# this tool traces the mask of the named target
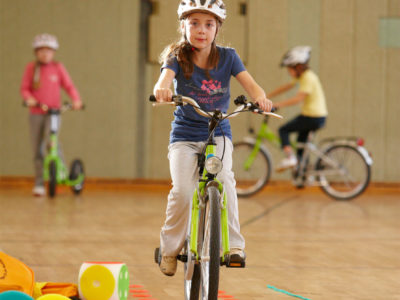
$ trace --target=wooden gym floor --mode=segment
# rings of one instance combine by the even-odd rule
[[[298,295],[311,300],[352,299],[394,299],[400,300],[400,189],[371,188],[362,196],[350,202],[333,201],[317,189],[296,190],[288,185],[268,188],[252,198],[239,200],[242,231],[246,239],[247,265],[245,269],[222,269],[220,285],[221,299],[295,299],[293,295]],[[183,299],[183,287],[182,264],[178,265],[178,273],[170,278],[162,275],[153,259],[153,251],[159,242],[159,229],[163,222],[168,186],[139,185],[131,188],[112,187],[101,188],[92,183],[80,197],[74,197],[69,190],[63,188],[55,199],[31,197],[29,186],[0,186],[0,249],[9,254],[22,260],[35,271],[36,281],[69,282],[77,283],[79,269],[82,261],[124,261],[130,270],[131,284],[137,285],[136,289],[148,291],[144,294],[136,293],[136,299]],[[291,293],[291,296],[267,287],[267,284]]]

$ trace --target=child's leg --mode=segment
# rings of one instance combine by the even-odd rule
[[[303,130],[299,132],[297,140],[298,143],[306,143],[307,141],[308,134],[312,131],[310,130]],[[297,156],[299,160],[301,158],[304,151],[304,149],[302,148],[298,148],[297,152]]]
[[[236,183],[234,179],[234,175],[232,171],[232,156],[233,146],[231,141],[229,138],[225,138],[225,152],[223,160],[223,170],[218,174],[218,178],[224,185],[225,190],[227,194],[228,210],[228,217],[229,233],[230,247],[234,248],[245,249],[245,242],[244,238],[240,232],[239,216],[237,194],[235,188]],[[216,138],[218,154],[216,155],[221,158],[224,145],[223,137],[218,137]]]
[[[184,243],[188,230],[187,225],[190,212],[190,206],[193,194],[198,178],[198,172],[197,163],[198,159],[197,154],[199,150],[196,143],[184,142],[179,142],[169,145],[169,156],[171,177],[173,186],[169,194],[166,212],[166,218],[165,223],[161,230],[160,237],[162,253],[163,256],[174,256],[178,255]]]
[[[298,132],[301,121],[301,116],[298,116],[281,127],[279,129],[279,133],[281,140],[281,146],[286,156],[288,157],[293,154],[292,147],[291,149],[289,138],[289,134],[293,132]]]
[[[299,127],[298,131],[299,131],[298,137],[297,138],[297,142],[300,143],[306,143],[310,132],[315,131],[324,126],[325,121],[326,117],[311,117],[301,116]],[[303,149],[298,149],[297,154],[298,157],[302,157]]]
[[[34,167],[35,175],[35,186],[44,186],[43,175],[43,166],[44,150],[45,146],[44,141],[44,136],[46,119],[46,115],[38,115],[31,114],[29,117],[30,131],[33,154]]]

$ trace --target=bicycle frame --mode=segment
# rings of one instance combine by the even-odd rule
[[[266,140],[276,147],[280,147],[281,141],[279,137],[272,131],[268,125],[268,122],[269,116],[265,116],[265,117],[262,123],[254,141],[255,146],[254,147],[251,153],[247,159],[244,164],[244,169],[247,170],[251,167],[260,149],[260,148],[264,147],[263,142],[265,140]],[[293,143],[292,146],[296,146]]]
[[[316,145],[309,141],[305,143],[298,143],[297,147],[304,151],[298,164],[298,172],[296,177],[302,178],[304,175],[307,179],[311,176],[315,176],[320,175],[321,171],[307,168],[309,160],[312,153],[316,157],[316,161],[319,157],[321,159],[329,165],[336,169],[340,167],[337,162],[328,156],[323,153],[323,151],[319,150]],[[323,171],[325,173],[327,171]]]
[[[268,125],[268,120],[269,118],[270,117],[266,116],[263,121],[257,134],[257,144],[258,142],[258,141],[264,139],[268,141],[275,146],[279,147],[281,143],[280,138],[272,131]]]
[[[50,121],[50,135],[49,139],[50,141],[50,145],[48,153],[44,159],[44,180],[49,181],[49,168],[50,162],[54,161],[56,164],[56,169],[57,171],[56,176],[57,184],[64,184],[69,186],[73,186],[81,183],[84,179],[84,175],[80,174],[76,179],[72,180],[68,179],[68,172],[66,167],[58,152],[59,150],[58,136],[57,135],[59,127],[59,113],[51,112],[49,113]]]

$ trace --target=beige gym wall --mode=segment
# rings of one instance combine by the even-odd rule
[[[20,106],[19,85],[25,64],[33,58],[29,44],[36,33],[46,31],[58,35],[62,46],[57,56],[66,66],[88,106],[86,111],[64,115],[61,137],[67,161],[78,155],[84,159],[89,177],[133,178],[142,177],[168,179],[169,175],[167,151],[173,109],[162,107],[152,108],[141,95],[149,95],[159,74],[158,55],[164,46],[178,38],[176,14],[178,0],[157,0],[149,24],[149,61],[144,69],[138,70],[139,46],[139,14],[140,0],[71,0],[67,1],[55,0],[0,0],[0,176],[32,174],[31,158],[26,111]],[[311,66],[319,75],[324,86],[328,103],[329,117],[327,127],[318,134],[317,139],[335,135],[363,136],[374,158],[373,177],[375,181],[400,182],[400,159],[396,152],[400,145],[400,121],[397,115],[400,111],[400,49],[379,47],[379,19],[386,17],[400,17],[400,0],[226,0],[229,15],[218,40],[224,45],[235,47],[252,75],[267,92],[290,79],[286,71],[277,67],[282,56],[289,47],[299,44],[307,44],[313,47]],[[248,125],[258,126],[261,118],[249,115],[232,120],[234,139],[238,140],[246,134]],[[281,110],[287,121],[299,112],[298,107]],[[239,85],[232,79],[232,97],[244,93]],[[239,6],[247,2],[247,15],[241,15]],[[274,162],[281,158],[279,151],[273,149]],[[276,129],[283,122],[273,121],[271,125]],[[143,82],[139,92],[137,82]],[[273,174],[275,178],[289,178]]]
[[[135,153],[137,114],[135,109],[137,105],[137,77],[139,6],[140,0],[120,0],[116,1],[100,0],[34,0],[0,0],[0,142],[0,175],[33,175],[30,146],[27,109],[22,107],[19,88],[25,65],[34,59],[31,43],[34,36],[39,33],[46,32],[57,35],[61,47],[56,55],[56,59],[64,63],[87,106],[85,111],[64,114],[61,132],[61,141],[67,163],[76,157],[82,158],[89,176],[104,177],[135,178],[137,169]],[[70,99],[64,94],[63,99]]]

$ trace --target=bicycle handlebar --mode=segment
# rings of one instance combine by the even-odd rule
[[[237,105],[244,105],[247,107],[249,107],[249,109],[255,112],[262,111],[257,103],[248,102],[245,96],[243,95],[239,96],[233,102]],[[273,113],[278,111],[278,109],[274,107],[273,106],[270,112]]]
[[[246,96],[241,95],[234,100],[234,103],[238,106],[234,112],[230,114],[220,114],[222,115],[221,119],[231,118],[237,116],[240,112],[249,111],[260,114],[272,116],[277,118],[282,119],[283,117],[279,115],[272,112],[265,112],[260,109],[258,105],[251,102],[247,102]],[[162,105],[169,105],[180,106],[188,104],[192,106],[198,114],[208,118],[210,118],[213,116],[213,112],[207,112],[201,109],[197,102],[193,99],[189,97],[178,95],[174,95],[171,102],[156,102],[156,98],[153,94],[149,98],[149,102],[153,102],[153,106]]]
[[[60,108],[58,109],[54,109],[60,111],[62,113],[72,109],[72,104],[68,102],[64,102]],[[35,105],[31,107],[36,107],[40,108],[44,111],[47,112],[53,109],[49,107],[49,106],[45,104],[38,103]],[[22,105],[25,107],[28,107],[27,103],[24,100]],[[84,104],[81,105],[83,106],[79,109],[81,110],[83,110],[86,108]]]

